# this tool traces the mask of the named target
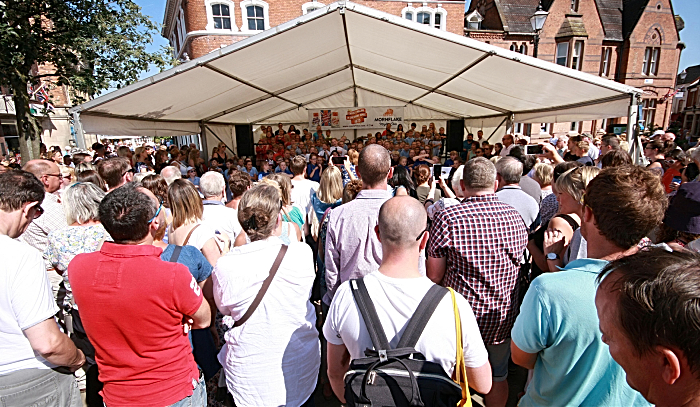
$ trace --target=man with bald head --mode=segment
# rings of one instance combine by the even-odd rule
[[[389,152],[381,145],[371,144],[361,150],[356,168],[356,172],[363,184],[363,188],[354,200],[329,212],[325,252],[327,292],[322,299],[325,304],[330,305],[335,291],[341,283],[352,278],[359,278],[376,269],[381,261],[382,247],[374,232],[377,222],[381,205],[391,197],[391,193],[387,189],[387,181],[393,174]]]
[[[382,248],[381,265],[362,278],[392,348],[396,347],[410,318],[427,292],[434,284],[419,271],[418,262],[428,242],[427,212],[417,199],[407,196],[399,196],[385,201],[378,213],[378,224],[372,228]],[[349,283],[344,283],[338,289],[328,313],[323,331],[328,343],[328,374],[332,388],[341,402],[345,402],[343,377],[352,359],[363,358],[365,349],[373,347],[369,334],[364,326]],[[450,295],[445,295],[428,321],[415,347],[429,361],[440,364],[448,375],[452,374],[455,363],[456,347],[454,314]],[[463,296],[457,293],[456,298],[460,313],[463,338],[464,356],[470,387],[481,393],[488,393],[492,383],[488,354],[483,343],[472,309]]]
[[[30,172],[44,185],[45,196],[42,206],[45,212],[41,217],[34,219],[21,236],[21,240],[43,253],[48,245],[48,235],[51,231],[60,229],[68,226],[59,197],[56,193],[60,188],[63,176],[59,168],[56,163],[48,160],[37,159],[28,161],[23,167],[23,170]],[[57,272],[51,271],[52,267],[47,264],[47,272],[54,296],[56,298],[62,278]]]

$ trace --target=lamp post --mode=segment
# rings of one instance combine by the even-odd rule
[[[540,1],[537,8],[535,13],[530,19],[533,30],[535,32],[534,41],[534,45],[533,55],[536,59],[538,55],[538,46],[540,37],[540,32],[542,29],[548,16],[549,12],[543,10],[541,0]]]

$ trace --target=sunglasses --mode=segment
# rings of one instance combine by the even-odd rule
[[[60,179],[63,179],[64,177],[62,173],[57,173],[59,174],[45,174],[45,176],[55,176]]]
[[[134,168],[131,168],[129,169],[123,173],[122,172],[122,177],[128,173],[134,173],[136,172]]]
[[[164,203],[162,199],[160,199],[159,204],[159,206],[155,214],[147,223],[149,224],[151,223],[157,218],[163,207],[163,203]]]
[[[44,209],[38,204],[33,208],[35,209],[34,218],[35,219],[36,219],[43,215],[44,211]]]

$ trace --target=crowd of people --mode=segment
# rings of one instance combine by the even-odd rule
[[[60,148],[49,148],[43,158],[0,168],[0,251],[6,260],[0,273],[0,398],[5,406],[41,405],[49,400],[58,406],[313,406],[316,391],[347,405],[367,404],[349,383],[351,365],[374,355],[379,365],[400,359],[400,348],[412,339],[410,354],[419,354],[445,376],[482,395],[485,407],[563,405],[700,406],[700,150],[676,141],[673,133],[650,133],[643,143],[648,165],[633,164],[624,139],[614,135],[580,135],[543,140],[532,155],[530,139],[508,134],[492,146],[481,131],[467,136],[462,151],[445,151],[445,129],[411,124],[353,140],[279,125],[278,131],[263,125],[254,157],[236,157],[223,142],[205,159],[195,146],[144,145],[134,148],[95,142],[89,152],[75,151],[66,158]],[[528,370],[528,383],[514,391],[513,366]],[[415,397],[392,388],[391,395],[398,406]],[[435,285],[451,288],[453,295],[436,296]],[[376,380],[367,372],[367,387]],[[377,323],[386,337],[376,336]]]

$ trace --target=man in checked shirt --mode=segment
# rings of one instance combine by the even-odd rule
[[[465,198],[461,204],[453,205],[436,214],[431,229],[426,268],[428,277],[434,282],[454,289],[465,297],[471,305],[488,352],[493,376],[492,390],[483,398],[487,407],[505,406],[508,396],[507,374],[510,355],[510,333],[517,313],[518,283],[520,264],[527,242],[527,229],[518,212],[511,206],[500,201],[495,194],[497,186],[495,165],[485,158],[477,157],[465,163],[461,184]]]

